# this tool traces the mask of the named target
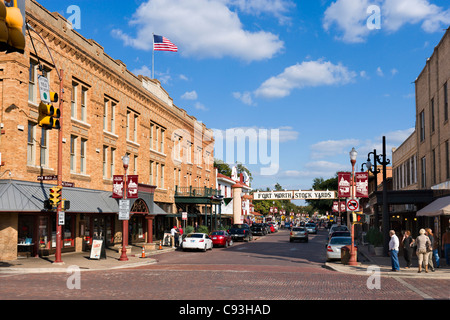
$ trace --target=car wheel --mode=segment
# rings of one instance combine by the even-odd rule
[[[206,252],[207,250],[207,246],[205,243],[204,249],[201,251]]]
[[[234,240],[230,240],[229,246],[232,246],[234,242],[232,241]]]

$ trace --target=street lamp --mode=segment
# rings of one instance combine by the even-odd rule
[[[378,186],[378,174],[382,171],[378,168],[378,164],[381,164],[382,162],[380,158],[380,155],[377,155],[377,152],[375,148],[374,151],[368,153],[368,158],[366,163],[365,164],[369,172],[371,172],[374,176],[374,192],[377,192]],[[374,222],[375,227],[378,228],[379,222],[379,214],[378,205],[375,205]],[[374,164],[371,163],[370,156],[373,155],[374,157]],[[362,164],[361,169],[362,172],[364,164]]]
[[[128,261],[128,258],[126,253],[127,249],[126,248],[128,244],[128,220],[124,219],[123,222],[122,243],[122,252],[119,261]],[[123,165],[125,173],[124,178],[123,199],[127,200],[127,171],[130,159],[127,153],[126,155],[122,157]]]
[[[350,258],[348,264],[352,266],[356,266],[357,264],[357,260],[356,253],[354,249],[354,225],[350,220],[350,214],[347,214],[347,223],[352,225],[351,226],[351,239]],[[351,198],[354,199],[355,195],[355,189],[354,191],[355,183],[355,169],[356,159],[358,154],[355,148],[352,148],[352,149],[349,154],[350,156],[350,161],[352,165],[351,189]]]

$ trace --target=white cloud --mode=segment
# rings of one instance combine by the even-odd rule
[[[179,53],[188,56],[194,56],[198,58],[220,58],[228,56],[248,61],[262,60],[271,58],[283,48],[284,44],[277,35],[269,32],[261,31],[252,32],[245,29],[236,12],[231,11],[224,0],[173,0],[169,1],[163,0],[148,0],[141,5],[134,14],[129,25],[137,27],[137,33],[135,37],[125,33],[119,29],[113,29],[112,35],[123,41],[126,46],[144,50],[152,50],[152,33],[163,35],[168,38],[179,47]]]
[[[253,106],[257,105],[253,102],[252,93],[247,91],[242,93],[238,92],[233,92],[233,97],[239,100],[245,104],[251,106]]]
[[[309,61],[294,65],[287,68],[280,74],[265,81],[254,93],[256,97],[277,98],[287,97],[293,89],[301,89],[307,87],[312,87],[336,85],[341,85],[349,83],[356,77],[356,73],[339,63],[337,65],[327,61],[317,60],[319,61]]]
[[[332,3],[326,10],[324,15],[323,24],[324,30],[329,31],[335,24],[338,30],[343,32],[343,36],[336,38],[345,42],[356,43],[364,41],[370,31],[367,27],[366,21],[368,17],[367,10],[370,4],[368,0],[338,0]]]
[[[311,157],[313,159],[318,159],[329,158],[337,156],[344,154],[348,154],[352,147],[355,147],[359,145],[360,141],[356,139],[345,139],[343,140],[332,140],[322,141],[315,144],[311,146],[311,152],[312,150]]]
[[[426,32],[430,33],[439,31],[450,24],[450,9],[445,10],[444,8],[434,5],[427,0],[336,0],[327,8],[324,14],[323,26],[326,31],[337,29],[340,35],[335,37],[345,42],[352,43],[358,43],[365,42],[371,31],[367,26],[367,21],[372,14],[367,12],[370,5],[376,5],[380,8],[381,14],[381,29],[390,32],[396,32],[402,27],[407,24],[421,24],[421,28]]]
[[[378,67],[376,71],[378,76],[383,77],[384,76],[384,72],[382,71],[381,67]]]
[[[197,92],[194,90],[195,91],[185,92],[181,97],[182,99],[187,100],[197,100],[198,96]]]
[[[195,109],[203,111],[207,111],[210,110],[201,103],[200,102],[196,102],[194,105]]]
[[[242,12],[248,14],[256,15],[267,14],[272,15],[278,19],[281,24],[284,24],[290,21],[290,19],[287,14],[295,5],[294,1],[284,0],[226,0],[230,5],[238,8]]]

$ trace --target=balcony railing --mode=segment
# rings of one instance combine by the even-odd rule
[[[220,190],[204,187],[203,188],[199,187],[191,187],[193,186],[186,187],[182,187],[176,186],[175,192],[175,196],[178,197],[217,197],[221,195],[221,194]]]

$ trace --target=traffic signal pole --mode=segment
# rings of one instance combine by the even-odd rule
[[[63,83],[64,71],[61,69],[59,74],[60,78],[60,92],[59,96],[60,98],[59,102],[60,116],[60,127],[58,130],[58,153],[57,176],[57,182],[58,186],[62,186],[62,168],[63,170],[62,161],[62,152],[63,146],[62,142],[63,136],[63,94],[64,90]],[[57,208],[56,213],[56,246],[55,259],[54,263],[64,264],[61,257],[62,241],[62,227],[59,223],[59,216],[62,211],[61,209],[62,205],[62,201],[60,201]]]

